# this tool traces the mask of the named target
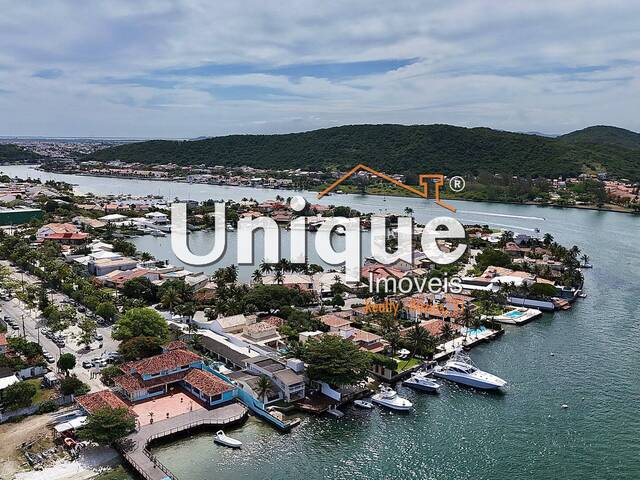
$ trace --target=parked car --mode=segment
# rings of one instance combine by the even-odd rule
[[[102,334],[97,333],[94,338],[99,341],[102,341],[104,337],[103,336]]]
[[[82,363],[82,367],[86,369],[88,369],[92,367],[92,363],[89,361],[83,361]]]

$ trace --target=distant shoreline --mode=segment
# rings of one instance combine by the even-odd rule
[[[616,205],[610,204],[600,208],[593,205],[561,205],[550,203],[545,204],[533,202],[500,201],[494,200],[479,200],[464,198],[443,194],[442,198],[450,200],[457,200],[478,203],[486,203],[533,206],[557,208],[567,208],[607,212],[631,214],[638,214],[631,209]],[[145,180],[161,182],[172,182],[189,184],[186,180],[167,178],[159,178],[134,176],[89,174],[79,172],[69,173],[50,171],[39,168],[39,164],[10,164],[20,166],[33,165],[35,170],[47,173],[84,176],[98,178],[112,178],[138,180]],[[283,190],[294,190],[293,188],[281,187],[274,188],[264,187],[258,187],[243,185],[235,185],[195,183],[199,185],[204,185],[253,188],[260,188],[266,190],[280,189]],[[411,195],[401,195],[390,193],[369,192],[362,195],[387,196],[400,198],[407,197]],[[332,193],[332,196],[360,194],[352,192],[339,193]]]

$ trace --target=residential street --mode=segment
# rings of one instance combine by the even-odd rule
[[[13,298],[9,301],[0,301],[1,315],[10,317],[19,325],[19,330],[9,330],[9,336],[23,335],[23,328],[27,338],[38,343],[57,360],[62,353],[73,353],[76,357],[76,365],[73,371],[79,379],[91,386],[92,391],[105,389],[98,377],[91,379],[91,373],[99,373],[99,368],[86,369],[82,367],[82,362],[98,357],[107,352],[116,352],[119,343],[111,338],[111,327],[98,327],[97,333],[103,335],[102,348],[99,341],[94,342],[88,351],[75,342],[74,326],[61,333],[65,336],[65,347],[60,348],[51,340],[39,333],[39,329],[45,327],[44,319],[40,315],[39,310],[35,309],[31,311],[17,298]],[[12,278],[17,281],[31,284],[38,283],[38,279],[27,273],[19,273],[7,262],[0,263],[13,269]],[[72,300],[64,294],[57,292],[49,296],[51,300],[56,306],[64,303],[75,304]],[[48,365],[51,370],[57,371],[56,363]]]

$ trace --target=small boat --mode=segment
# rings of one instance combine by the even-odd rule
[[[583,292],[580,292],[578,295],[579,298],[587,298],[587,294]]]
[[[441,385],[432,379],[427,376],[424,372],[417,372],[412,375],[407,380],[403,381],[403,385],[418,390],[431,393],[438,393]]]
[[[589,263],[583,263],[578,266],[581,268],[588,269],[593,268],[593,265]]]
[[[226,437],[225,433],[221,430],[216,433],[214,438],[214,442],[232,448],[239,448],[242,446],[242,442],[227,436]]]
[[[435,367],[433,372],[435,376],[465,385],[484,390],[494,390],[506,386],[507,382],[499,377],[483,371],[474,366],[469,357],[460,350],[458,350],[455,355],[442,366]]]
[[[165,237],[166,235],[166,233],[159,230],[152,230],[151,233],[152,236],[157,237]]]
[[[402,411],[409,411],[414,405],[406,399],[399,396],[395,390],[387,387],[382,387],[379,393],[373,395],[372,400],[375,403],[393,410]]]
[[[231,224],[227,224],[226,226],[226,230],[230,232],[236,231],[235,230],[235,229]]]
[[[360,408],[367,409],[371,409],[373,408],[373,404],[370,402],[363,400],[354,400],[354,405]]]

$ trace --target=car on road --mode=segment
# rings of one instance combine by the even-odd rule
[[[55,362],[55,358],[49,353],[44,351],[43,356],[47,362],[47,363],[51,364]]]
[[[92,367],[92,362],[86,360],[82,362],[82,367],[86,369],[88,369]]]
[[[11,325],[11,326],[14,331],[17,330],[21,329],[20,328],[18,325],[14,324]]]
[[[94,337],[95,339],[95,340],[99,341],[103,341],[104,338],[102,334],[97,333]]]

